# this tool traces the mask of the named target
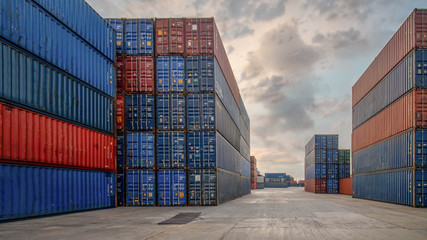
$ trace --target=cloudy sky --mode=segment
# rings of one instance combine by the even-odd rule
[[[423,0],[251,0],[195,0],[191,1],[177,0],[85,0],[103,17],[151,18],[156,17],[214,17],[217,23],[243,98],[251,119],[251,154],[258,158],[258,169],[262,172],[285,172],[299,179],[304,179],[304,146],[315,133],[338,133],[340,148],[350,148],[351,140],[351,88],[360,76],[403,22],[415,8],[427,8],[427,1]]]

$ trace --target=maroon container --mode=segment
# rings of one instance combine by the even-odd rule
[[[124,80],[125,76],[124,75],[125,73],[124,68],[125,70],[124,59],[123,57],[117,57],[116,60],[116,73],[117,91],[119,92],[123,92],[125,88],[124,87]]]
[[[353,107],[383,78],[414,48],[427,48],[427,10],[419,10],[415,9],[374,60],[352,88],[352,105]]]
[[[169,19],[156,19],[155,22],[156,47],[156,53],[161,55],[162,54],[180,54],[184,53],[185,48],[184,33],[184,19],[180,18],[171,18]]]
[[[185,53],[188,55],[200,55],[213,54],[217,60],[219,64],[238,107],[240,108],[240,95],[238,86],[229,61],[223,44],[216,25],[213,18],[190,18],[185,20],[185,42],[186,40]]]
[[[116,98],[116,129],[121,130],[125,129],[124,128],[124,119],[125,115],[124,102],[124,96],[122,95],[117,95]]]
[[[128,92],[145,92],[150,93],[154,92],[154,81],[155,77],[154,64],[154,58],[149,56],[128,56],[124,57],[117,57],[117,85],[123,88]]]
[[[339,193],[342,194],[352,195],[353,194],[352,185],[352,178],[341,178],[343,179],[339,179]]]
[[[305,180],[305,184],[304,187],[306,192],[319,193],[326,193],[327,191],[326,187],[327,181],[326,179],[307,179],[309,180]]]

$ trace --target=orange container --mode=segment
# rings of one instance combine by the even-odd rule
[[[342,194],[352,195],[353,192],[352,187],[352,178],[342,178],[344,179],[339,179],[339,193]]]

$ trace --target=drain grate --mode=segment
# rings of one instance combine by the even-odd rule
[[[202,213],[200,212],[183,212],[185,213],[180,213],[173,217],[169,219],[159,223],[159,225],[170,224],[186,224],[193,221],[194,220]]]

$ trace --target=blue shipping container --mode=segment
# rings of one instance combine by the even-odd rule
[[[241,196],[244,196],[251,193],[251,178],[249,177],[241,176],[240,180],[241,182]]]
[[[248,145],[250,144],[250,130],[248,126],[244,122],[242,114],[241,114],[239,118],[239,130],[243,138]]]
[[[113,173],[107,172],[60,168],[52,168],[20,165],[0,164],[0,220],[6,220],[10,219],[60,213],[115,206],[115,177]]]
[[[286,178],[286,173],[265,173],[265,178]]]
[[[242,185],[241,178],[240,174],[222,170],[223,169],[217,168],[218,194],[218,201],[220,204],[237,198],[243,196],[242,191],[241,193]]]
[[[305,155],[307,155],[312,151],[315,149],[326,149],[327,145],[327,136],[325,135],[316,135],[318,134],[314,135],[306,145],[305,148]]]
[[[116,52],[119,56],[120,55],[124,53],[123,46],[124,46],[123,41],[124,27],[124,23],[123,25],[124,20],[122,19],[106,19],[106,20],[112,27],[116,32],[116,43],[115,41]]]
[[[156,133],[157,139],[157,152],[156,156],[157,166],[160,168],[182,168],[186,166],[186,149],[185,132],[164,132],[162,133]]]
[[[338,178],[339,174],[338,171],[339,173],[339,165],[337,164],[327,164],[326,169],[327,167],[327,174],[326,178],[330,179],[334,179]]]
[[[5,100],[24,105],[33,109],[50,114],[57,118],[83,125],[110,133],[114,133],[113,108],[113,100],[82,84],[74,78],[69,76],[49,67],[45,64],[4,43],[0,42],[0,98]]]
[[[327,160],[327,150],[325,149],[315,149],[315,150],[310,152],[305,158],[305,166],[307,167],[313,164],[326,164]]]
[[[326,179],[327,177],[327,165],[325,164],[313,164],[305,169],[305,180],[317,178],[318,179]]]
[[[148,130],[154,130],[155,123],[154,102],[154,96],[146,94],[133,94],[125,96],[125,125],[126,129],[131,131]]]
[[[264,187],[267,188],[287,188],[288,186],[288,182],[264,182]]]
[[[117,184],[117,205],[119,206],[123,206],[126,204],[125,185],[126,185],[125,182],[124,178],[125,178],[123,170],[117,170],[117,180],[116,178]]]
[[[244,103],[242,98],[241,97],[240,95],[240,110],[241,116],[243,120],[244,123],[249,130],[250,128],[250,119],[248,114]],[[249,141],[250,143],[249,139],[246,139],[248,143]]]
[[[126,202],[127,206],[154,206],[156,202],[156,188],[155,173],[153,170],[141,169],[136,169],[134,170],[127,170],[126,175]]]
[[[0,36],[7,40],[33,54],[33,56],[44,60],[64,71],[76,77],[82,81],[96,88],[110,96],[114,96],[115,92],[115,75],[113,61],[102,55],[99,51],[88,44],[77,35],[71,31],[43,9],[31,1],[17,0],[1,1],[1,6],[2,18],[0,30]]]
[[[248,144],[247,142],[246,144],[246,142],[242,136],[240,138],[240,151],[239,151],[244,158],[248,161],[250,161],[250,148]]]
[[[338,149],[338,135],[328,135],[326,136],[327,142],[326,148],[329,149]]]
[[[415,173],[415,205],[421,207],[426,207],[427,205],[427,169],[423,169],[425,170],[416,170]]]
[[[187,133],[187,167],[192,169],[205,168],[214,168],[218,167],[233,172],[240,174],[241,168],[241,155],[230,143],[226,141],[222,135],[217,132],[199,131]]]
[[[37,3],[44,9],[49,12],[60,21],[90,44],[93,46],[114,62],[114,31],[96,11],[83,0],[71,1],[34,0]],[[75,17],[75,13],[81,13],[79,17]]]
[[[339,192],[339,183],[338,179],[327,179],[327,193],[332,194],[338,194]]]
[[[157,185],[158,202],[159,206],[181,206],[186,205],[186,174],[185,170],[171,169],[167,169],[163,170],[158,170]]]
[[[338,164],[338,150],[336,149],[327,149],[327,163],[330,164]]]
[[[154,51],[154,44],[153,23],[153,19],[125,19],[125,49],[127,55],[135,55],[146,54],[151,55]]]
[[[117,133],[117,168],[123,168],[124,166],[124,159],[125,147],[124,134],[122,133]]]
[[[186,111],[185,110],[185,96],[180,94],[164,94],[156,96],[157,100],[156,105],[157,130],[184,130],[186,125],[185,116]]]
[[[340,163],[339,168],[338,178],[350,178],[350,171],[351,169],[349,164],[341,164]]]
[[[188,170],[188,190],[189,200],[188,204],[194,206],[212,206],[217,204],[217,184],[216,171],[207,169],[200,169],[196,170]]]
[[[184,59],[182,56],[164,56],[156,58],[156,66],[157,92],[184,92],[185,88],[185,84],[184,80],[185,76]]]
[[[127,168],[152,168],[155,166],[154,155],[155,148],[154,141],[154,133],[139,132],[126,133],[127,163]]]
[[[241,174],[242,176],[251,177],[251,172],[250,174],[251,169],[250,162],[248,162],[242,155],[241,157]]]

